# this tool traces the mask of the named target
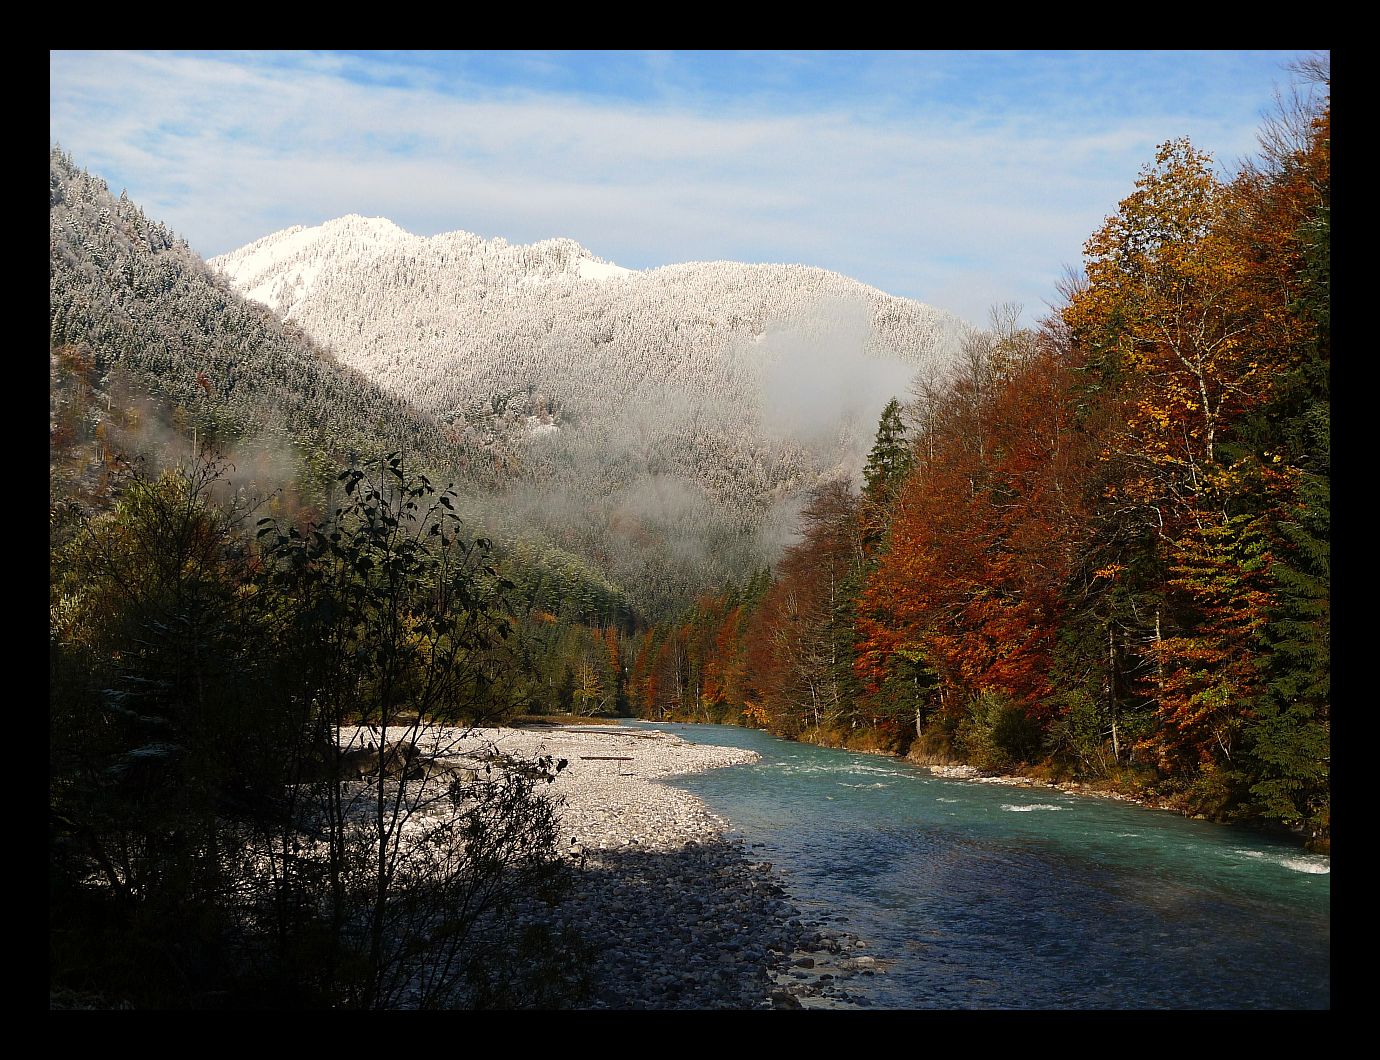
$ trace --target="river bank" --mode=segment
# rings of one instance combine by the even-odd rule
[[[436,735],[446,757],[458,762],[500,759],[530,760],[545,756],[566,763],[548,788],[562,822],[559,846],[574,875],[571,895],[555,907],[527,904],[503,928],[515,939],[531,926],[577,935],[586,955],[568,970],[587,984],[581,1007],[596,1009],[740,1009],[848,1007],[859,1002],[847,989],[848,978],[883,971],[866,944],[840,925],[803,920],[770,863],[752,860],[751,850],[727,837],[729,823],[688,793],[658,782],[662,779],[756,761],[756,752],[690,743],[669,733],[599,725],[510,729],[480,729],[461,738],[453,729]]]
[[[708,748],[730,748],[760,755],[752,764],[656,780],[693,794],[731,823],[747,863],[773,862],[771,874],[808,931],[840,928],[855,935],[822,956],[803,953],[786,964],[770,952],[774,990],[809,977],[880,1009],[1048,1008],[1314,1008],[1328,1004],[1328,864],[1241,829],[1217,826],[1110,800],[1077,797],[1050,789],[941,778],[905,762],[788,742],[740,727],[628,724],[629,734],[666,733]],[[639,908],[639,897],[659,905],[656,880],[673,877],[668,864],[655,864],[639,881],[637,857],[610,852],[627,894],[587,879],[594,918],[615,933],[607,952],[617,953],[620,917],[639,933],[695,914]],[[650,983],[643,993],[599,998],[596,983],[586,1007],[740,1007],[746,1002],[721,1000],[731,984],[707,985],[702,1000],[667,999],[667,983]],[[662,975],[690,961],[681,947],[644,937],[634,945],[644,968]],[[697,952],[716,961],[733,953],[721,937]],[[836,1002],[822,994],[796,997],[805,1007]],[[654,748],[656,742],[625,735],[613,743]],[[705,889],[712,867],[685,884]],[[619,955],[601,966],[610,977],[618,975]],[[579,754],[613,756],[630,751],[586,749]]]
[[[1330,856],[1330,838],[1316,838],[1300,827],[1291,827],[1279,822],[1250,818],[1237,818],[1207,813],[1183,799],[1160,796],[1138,788],[1128,788],[1111,781],[1050,780],[1043,777],[991,771],[956,761],[951,757],[917,753],[914,746],[906,753],[878,745],[875,737],[865,736],[859,741],[813,729],[801,735],[794,742],[902,761],[929,770],[934,776],[977,783],[1029,788],[1046,788],[1074,795],[1114,801],[1172,813],[1195,820],[1209,820],[1275,836],[1297,844],[1308,853]]]

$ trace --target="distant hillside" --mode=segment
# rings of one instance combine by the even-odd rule
[[[887,398],[905,395],[912,377],[950,362],[966,329],[953,315],[814,267],[713,262],[634,272],[603,261],[568,238],[517,246],[459,231],[424,239],[383,219],[349,216],[309,229],[297,226],[210,261],[241,292],[270,307],[391,392],[414,400],[468,450],[485,452],[514,485],[497,518],[532,527],[597,559],[617,581],[641,587],[662,603],[770,563],[792,531],[801,493],[825,478],[857,476]]]
[[[109,413],[114,392],[149,397],[151,410],[187,435],[196,427],[202,440],[227,453],[248,444],[283,449],[299,471],[314,462],[322,473],[346,459],[403,447],[437,468],[452,463],[455,446],[428,416],[335,359],[307,335],[237,293],[164,225],[150,219],[123,195],[115,197],[104,182],[80,169],[58,148],[50,156],[50,347],[83,349],[90,381],[105,397]],[[136,425],[112,423],[107,427],[133,433]]]
[[[569,239],[552,239],[523,247],[458,231],[428,238],[411,235],[385,219],[351,215],[310,229],[291,228],[210,261],[237,289],[300,326],[349,364],[448,423],[479,432],[507,424],[541,436],[564,422],[620,419],[623,406],[714,409],[718,426],[760,427],[764,404],[790,396],[779,377],[798,371],[817,372],[822,362],[896,362],[916,369],[945,358],[964,328],[956,317],[911,300],[893,297],[840,275],[805,266],[698,263],[637,272],[610,265]],[[633,423],[656,418],[638,413]]]
[[[486,526],[482,486],[496,482],[494,458],[439,428],[432,418],[340,362],[298,328],[238,294],[170,231],[55,148],[50,157],[50,467],[55,493],[101,505],[111,461],[118,455],[142,458],[154,465],[189,456],[194,443],[235,462],[234,480],[258,496],[280,487],[319,504],[336,472],[350,460],[399,449],[438,478],[470,491],[464,510],[476,532]],[[497,542],[528,605],[537,609],[616,617],[628,609],[623,593],[582,559],[539,534],[513,532]]]

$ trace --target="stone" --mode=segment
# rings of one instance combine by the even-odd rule
[[[800,953],[822,940],[819,926],[805,921],[771,863],[754,861],[746,845],[726,838],[727,823],[689,793],[657,783],[657,778],[753,760],[753,752],[685,743],[677,737],[648,740],[644,734],[609,726],[596,731],[483,730],[467,736],[443,737],[449,781],[461,778],[454,761],[481,761],[486,740],[503,754],[490,762],[554,755],[572,763],[548,786],[561,818],[563,845],[574,837],[585,858],[565,857],[574,881],[569,898],[553,909],[535,900],[490,926],[496,940],[511,938],[529,925],[566,926],[579,935],[592,954],[584,970],[595,989],[577,1007],[604,1009],[801,1008],[800,1001],[779,980],[790,975],[812,980],[817,958]],[[628,756],[615,772],[593,757]],[[851,951],[855,940],[850,935],[843,944]]]
[[[770,1002],[773,1008],[782,1009],[803,1009],[801,1002],[789,990],[774,990],[770,996]]]

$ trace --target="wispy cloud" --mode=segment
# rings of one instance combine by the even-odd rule
[[[1065,265],[1078,261],[1083,241],[1127,192],[1157,143],[1185,134],[1226,162],[1251,153],[1259,119],[1291,53],[555,53],[54,53],[51,58],[51,135],[87,167],[121,188],[210,257],[290,224],[315,224],[348,211],[388,217],[420,235],[458,229],[525,242],[559,235],[575,238],[602,256],[634,269],[702,259],[798,262],[826,267],[980,321],[991,302],[1017,300],[1038,313]]]

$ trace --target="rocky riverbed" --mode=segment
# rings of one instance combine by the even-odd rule
[[[964,780],[979,783],[1035,788],[1051,788],[1067,793],[1130,803],[1148,808],[1180,812],[1168,802],[1125,793],[1077,781],[1045,781],[1019,775],[987,773],[972,765],[933,765],[927,766],[931,774],[948,779]]]
[[[534,904],[519,911],[503,928],[515,937],[532,924],[579,937],[585,952],[577,971],[588,979],[582,1007],[598,1009],[744,1009],[846,1007],[866,1004],[847,989],[855,975],[884,974],[886,965],[840,923],[811,923],[804,920],[769,863],[753,860],[750,849],[727,836],[728,824],[692,795],[657,782],[663,778],[756,761],[755,751],[691,744],[672,734],[610,726],[544,729],[479,729],[460,740],[454,732],[436,734],[435,754],[458,763],[483,761],[494,753],[527,761],[546,755],[566,763],[548,789],[560,808],[562,852],[575,875],[570,896],[553,909]]]

